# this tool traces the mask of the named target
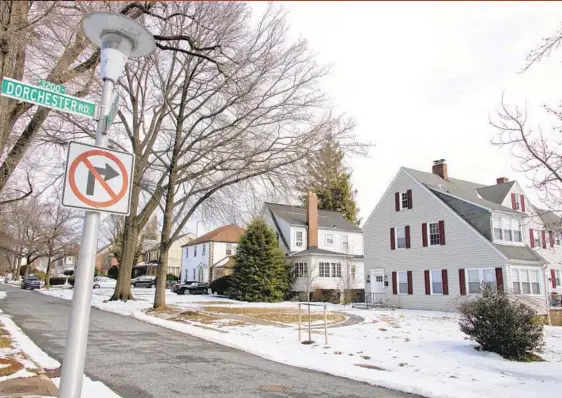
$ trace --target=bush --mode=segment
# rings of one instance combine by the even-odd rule
[[[212,292],[220,295],[224,295],[229,287],[230,287],[230,275],[226,275],[216,279],[211,282],[209,286]]]
[[[515,299],[504,294],[493,294],[488,286],[483,291],[482,296],[474,300],[467,301],[461,304],[459,308],[461,314],[460,325],[461,331],[468,335],[479,344],[480,349],[496,353],[507,359],[520,360],[528,360],[534,357],[533,353],[543,345],[543,325],[536,313],[531,307]]]
[[[67,279],[66,277],[51,277],[49,280],[49,284],[52,286],[60,285],[64,285]]]
[[[167,281],[172,281],[176,282],[178,281],[178,277],[176,275],[172,274],[167,274]]]

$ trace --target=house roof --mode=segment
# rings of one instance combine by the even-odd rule
[[[561,218],[551,211],[535,208],[535,210],[537,214],[541,219],[545,225],[545,226],[550,227],[554,229],[560,229],[561,227],[562,222]]]
[[[515,183],[514,181],[511,182],[503,183],[485,187],[477,189],[478,193],[485,199],[494,203],[501,204]]]
[[[454,196],[490,210],[513,214],[521,215],[521,213],[487,199],[479,192],[483,188],[491,188],[482,184],[451,178],[446,180],[435,174],[407,168],[404,168],[410,175],[433,191]]]
[[[275,216],[283,219],[293,226],[307,226],[306,213],[306,209],[301,206],[295,206],[265,202],[266,208],[272,212]],[[361,232],[361,229],[357,225],[350,222],[344,218],[340,212],[335,211],[319,210],[318,213],[318,227],[324,229],[333,229],[352,232]]]
[[[142,246],[142,252],[144,253],[154,249],[157,248],[157,247],[159,243],[157,240],[147,239],[143,241]]]
[[[244,229],[238,226],[234,225],[225,225],[227,226],[222,226],[203,235],[181,246],[184,247],[211,241],[218,242],[223,242],[238,243],[240,239],[244,233]]]
[[[235,266],[234,256],[231,255],[223,258],[215,263],[215,265],[213,265],[213,268],[234,268]]]
[[[312,246],[304,250],[294,253],[291,254],[290,257],[294,257],[313,254],[316,255],[345,256],[346,257],[361,258],[362,260],[363,256],[361,255],[349,255],[345,253],[338,252],[317,248],[319,247],[317,247]]]
[[[514,262],[521,261],[526,263],[529,262],[533,262],[539,264],[545,264],[549,262],[545,259],[535,251],[531,249],[527,246],[517,246],[497,244],[492,244],[513,263]]]

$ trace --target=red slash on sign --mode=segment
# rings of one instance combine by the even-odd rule
[[[87,205],[98,208],[103,208],[111,206],[117,203],[124,197],[127,192],[129,179],[126,167],[116,156],[109,152],[98,149],[94,149],[85,152],[76,157],[70,166],[68,179],[71,190],[78,199]],[[82,163],[88,168],[89,172],[93,177],[109,195],[112,199],[105,201],[95,201],[88,198],[79,190],[76,181],[76,169]],[[89,158],[93,156],[101,156],[111,160],[116,164],[119,169],[120,173],[113,170],[110,166],[106,164],[105,173],[102,169],[94,167]],[[122,187],[117,193],[108,185],[107,180],[121,174],[122,180]],[[93,189],[89,183],[90,187],[87,190],[86,195],[93,195]],[[100,174],[100,170],[104,173],[105,178]]]

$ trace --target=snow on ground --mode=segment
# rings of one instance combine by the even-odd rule
[[[151,307],[155,289],[132,289],[136,300],[127,302],[106,302],[113,290],[95,289],[92,306],[105,310],[131,316],[144,321],[252,353],[265,358],[290,365],[316,370],[377,385],[431,397],[481,397],[504,396],[512,398],[523,397],[559,397],[562,388],[562,327],[545,327],[545,350],[541,355],[547,362],[523,363],[508,361],[495,354],[476,351],[473,344],[459,330],[457,317],[454,313],[399,310],[362,310],[330,304],[329,311],[338,311],[363,317],[363,323],[329,329],[328,346],[324,344],[323,330],[316,330],[313,335],[314,345],[300,345],[295,325],[285,328],[258,325],[226,326],[218,330],[153,317],[142,311]],[[243,303],[211,296],[179,296],[167,291],[167,303],[181,307],[197,309],[206,304],[210,305],[222,303],[237,307],[296,308],[297,304],[288,302],[276,304],[258,303]],[[50,290],[42,293],[71,300],[72,290]],[[308,335],[303,330],[303,341]],[[322,307],[314,307],[315,312]]]
[[[23,359],[18,357],[18,361],[24,365],[24,369],[17,372],[10,376],[0,377],[0,381],[11,378],[36,376],[36,372],[31,372],[25,369],[33,370],[37,369],[36,364],[45,369],[55,369],[60,367],[60,362],[50,357],[29,338],[16,324],[9,316],[5,314],[0,309],[0,321],[4,329],[8,331],[13,339],[12,344],[14,348],[11,353],[3,352],[7,349],[0,349],[0,357],[5,357],[9,354],[12,355],[18,352],[24,352],[29,359]],[[93,381],[85,375],[82,387],[82,398],[118,398],[120,397],[101,382],[97,381]],[[56,377],[53,381],[58,389],[60,379]],[[0,292],[0,300],[6,298],[6,292]]]

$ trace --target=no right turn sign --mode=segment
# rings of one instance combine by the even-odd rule
[[[111,150],[105,148],[73,142],[69,145],[66,168],[65,183],[63,189],[63,206],[128,215],[130,210],[130,197],[134,159],[132,154]]]

